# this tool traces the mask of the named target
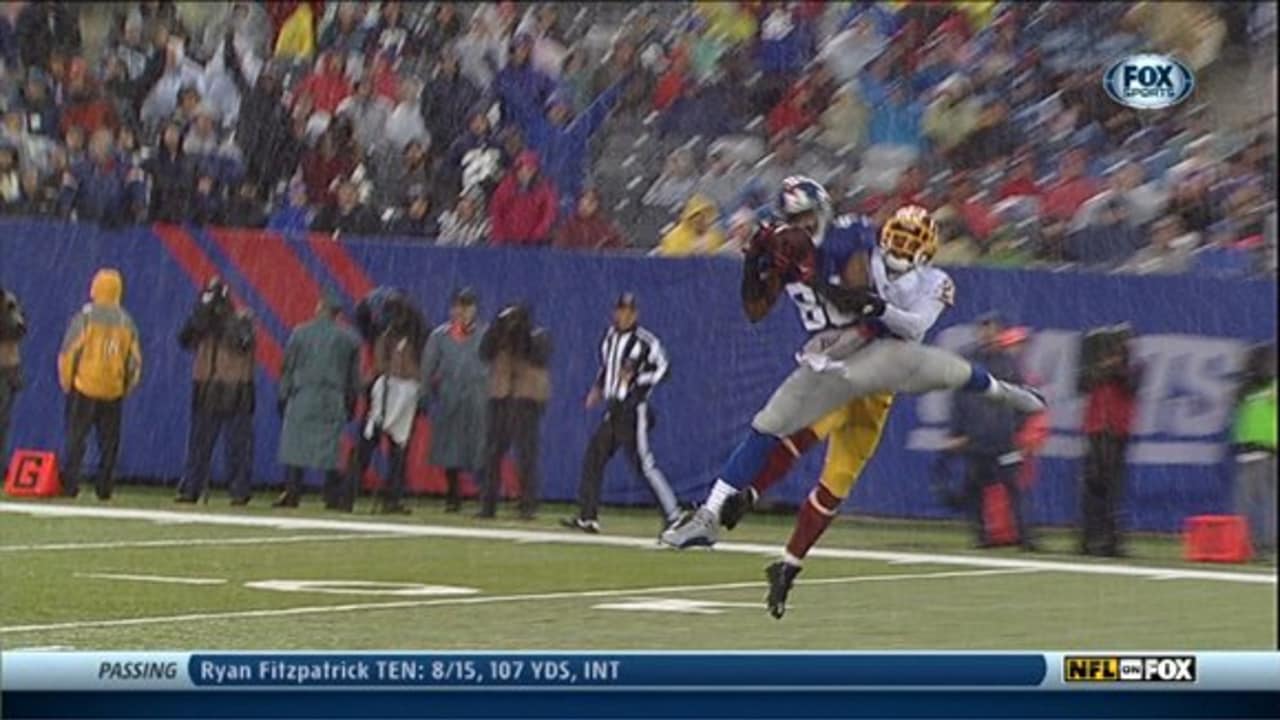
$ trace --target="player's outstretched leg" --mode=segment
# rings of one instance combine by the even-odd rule
[[[788,596],[796,577],[802,570],[804,558],[829,526],[836,515],[843,498],[838,497],[820,483],[810,494],[797,513],[796,523],[781,560],[766,567],[766,577],[769,583],[769,590],[766,602],[771,616],[780,619],[785,613]]]
[[[721,477],[716,480],[705,503],[681,522],[674,525],[663,532],[659,539],[663,544],[680,549],[692,547],[711,547],[718,539],[718,530],[722,510],[727,500],[739,492],[736,488],[745,486],[749,480],[756,476],[779,441],[776,437],[759,431],[753,427],[731,456]]]
[[[892,340],[880,340],[870,346],[858,356],[857,362],[846,361],[845,377],[856,386],[865,383],[867,378],[893,377],[894,367],[902,367],[904,362],[915,369],[908,375],[898,377],[887,383],[896,392],[917,393],[952,389],[981,394],[1007,405],[1020,412],[1031,414],[1043,411],[1048,407],[1044,397],[1030,386],[1000,380],[991,375],[981,364],[972,362],[944,349]]]
[[[754,418],[748,435],[731,456],[722,475],[714,484],[705,503],[683,522],[665,531],[660,538],[661,543],[678,548],[713,545],[717,539],[722,510],[727,500],[747,485],[761,472],[774,448],[786,437],[805,428],[848,401],[853,395],[846,380],[839,373],[821,373],[803,366],[796,370],[779,386],[765,406]]]
[[[1020,412],[1030,414],[1041,412],[1047,408],[1047,404],[1043,396],[1036,390],[1030,386],[999,380],[989,373],[980,363],[969,363],[969,376],[960,389],[967,392],[981,393],[994,400],[1005,404]]]
[[[720,512],[720,523],[728,530],[733,530],[746,514],[752,511],[761,496],[788,473],[796,461],[812,447],[820,442],[820,436],[811,428],[805,428],[783,439],[771,452],[762,469],[748,487],[727,498]]]

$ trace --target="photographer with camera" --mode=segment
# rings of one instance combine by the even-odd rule
[[[419,399],[423,347],[426,341],[426,323],[420,311],[402,291],[389,288],[377,288],[357,305],[357,328],[372,350],[373,380],[367,387],[368,411],[363,423],[356,451],[349,459],[347,484],[354,492],[371,461],[374,452],[385,436],[390,442],[388,476],[375,510],[389,514],[409,514],[410,510],[403,504],[407,449],[417,414]]]
[[[1080,550],[1082,554],[1119,557],[1124,555],[1118,518],[1125,479],[1127,447],[1136,417],[1137,397],[1142,378],[1142,367],[1132,359],[1130,345],[1134,335],[1127,324],[1089,331],[1082,341],[1078,391],[1086,397],[1083,431],[1087,438],[1087,448],[1084,460],[1082,491],[1083,526]]]
[[[1277,417],[1276,351],[1274,345],[1259,345],[1251,349],[1237,389],[1235,413],[1232,435],[1232,449],[1235,461],[1235,511],[1248,519],[1252,543],[1256,553],[1263,557],[1274,554],[1277,540],[1276,469]]]
[[[255,328],[252,315],[247,309],[237,310],[233,305],[228,287],[218,277],[208,281],[178,336],[178,343],[186,351],[193,352],[191,424],[185,473],[177,489],[176,503],[193,503],[206,494],[209,484],[212,453],[219,437],[223,437],[232,506],[244,506],[250,501],[250,474],[253,460],[255,394],[254,375]]]
[[[16,394],[23,386],[20,350],[20,344],[26,333],[26,325],[21,306],[15,295],[0,286],[0,476],[7,476],[8,452],[7,443],[11,412]]]
[[[480,356],[489,366],[489,391],[490,395],[485,489],[478,518],[494,518],[501,480],[501,462],[508,449],[514,445],[521,489],[520,517],[527,520],[534,519],[538,503],[538,462],[540,421],[550,394],[550,377],[547,365],[551,350],[550,339],[544,328],[534,326],[530,309],[519,303],[503,309],[481,339]]]

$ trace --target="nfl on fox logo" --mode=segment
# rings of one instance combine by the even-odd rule
[[[1124,58],[1108,68],[1103,77],[1104,87],[1112,99],[1126,106],[1137,109],[1161,109],[1180,103],[1192,94],[1195,84],[1194,76],[1187,66],[1173,57],[1154,54],[1139,54]]]
[[[1127,657],[1067,656],[1064,660],[1064,681],[1072,682],[1196,682],[1196,659],[1192,656],[1131,656]]]

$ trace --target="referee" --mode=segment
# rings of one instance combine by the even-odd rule
[[[646,481],[658,502],[668,526],[679,518],[680,510],[675,495],[655,461],[648,442],[648,432],[652,423],[648,400],[653,389],[668,373],[668,361],[658,338],[637,324],[638,314],[635,294],[628,292],[618,298],[613,315],[613,323],[606,332],[601,345],[601,366],[584,405],[590,410],[603,399],[606,403],[605,413],[586,450],[579,493],[579,514],[561,521],[563,525],[589,533],[599,533],[598,509],[606,465],[620,446],[626,451],[632,464]]]

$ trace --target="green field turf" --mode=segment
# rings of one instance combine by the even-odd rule
[[[0,503],[0,646],[90,649],[502,649],[1262,649],[1276,646],[1275,565],[1210,566],[1181,563],[1175,537],[1136,536],[1129,559],[1103,561],[1066,555],[1074,540],[1062,531],[1044,534],[1045,553],[967,550],[964,529],[953,524],[854,519],[838,521],[800,579],[787,617],[777,622],[764,613],[762,567],[791,529],[789,515],[753,516],[714,551],[678,552],[656,548],[657,516],[640,510],[609,510],[604,536],[586,536],[556,527],[557,507],[547,506],[540,521],[481,521],[441,514],[438,501],[426,500],[406,519],[324,513],[312,504],[293,512],[272,511],[262,503],[235,512],[220,499],[204,507],[175,506],[160,492],[125,487],[114,502]],[[386,585],[287,591],[248,585],[267,581],[354,582]],[[440,594],[441,585],[467,594]]]

